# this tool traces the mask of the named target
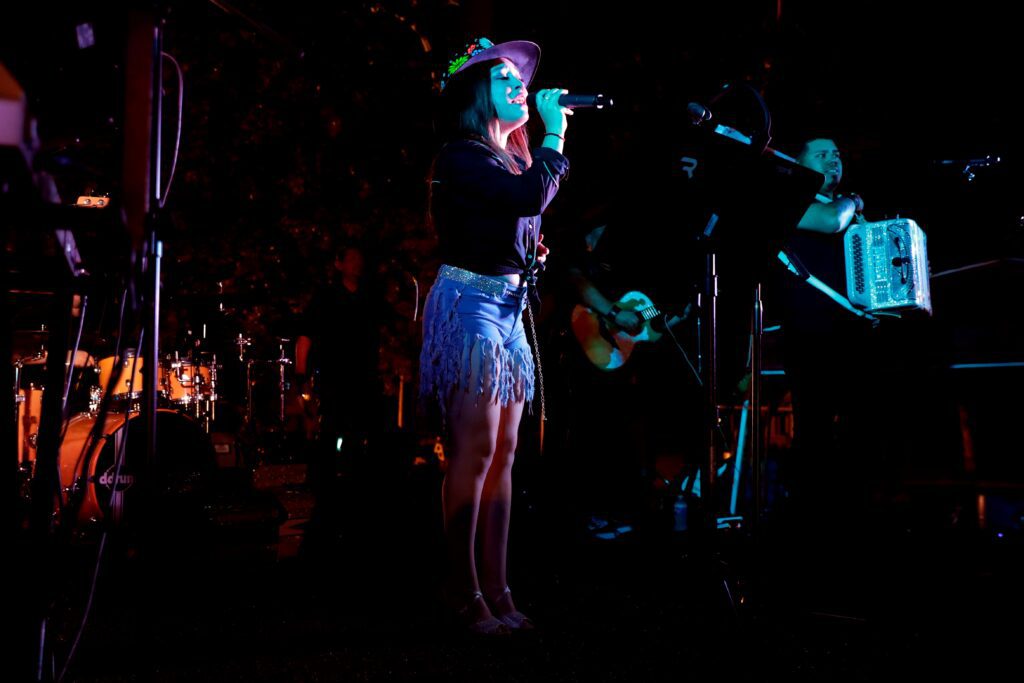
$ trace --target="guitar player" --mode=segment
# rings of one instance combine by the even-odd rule
[[[658,474],[659,455],[676,454],[695,444],[696,425],[701,397],[691,371],[665,331],[664,321],[678,322],[692,292],[691,282],[681,274],[692,271],[684,256],[692,251],[679,236],[656,224],[603,207],[591,212],[567,253],[562,290],[566,297],[559,323],[572,329],[563,329],[559,369],[564,376],[551,400],[560,404],[552,413],[562,419],[556,426],[565,446],[563,465],[568,486],[559,487],[573,496],[572,508],[597,539],[620,537],[651,519],[656,491],[666,477]],[[672,326],[674,337],[686,345],[694,332],[686,323]],[[644,294],[653,305],[643,305],[624,295],[631,292]]]
[[[615,300],[611,300],[603,294],[580,266],[569,268],[568,278],[583,305],[592,310],[609,325],[630,333],[639,333],[644,321],[642,317],[633,310],[620,308]],[[600,224],[585,235],[584,240],[586,254],[594,254],[605,232],[608,228],[608,224]],[[603,262],[599,267],[610,270],[611,266]]]

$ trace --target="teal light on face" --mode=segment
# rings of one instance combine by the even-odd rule
[[[343,442],[343,437],[339,436],[336,441],[336,452],[340,453],[342,448]]]

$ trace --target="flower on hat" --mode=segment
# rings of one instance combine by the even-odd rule
[[[478,53],[489,48],[494,47],[494,43],[485,37],[481,37],[466,44],[464,49],[458,53],[449,63],[445,75],[442,77],[441,88],[443,90],[451,78],[465,65],[467,61]]]

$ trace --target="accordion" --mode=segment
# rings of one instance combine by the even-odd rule
[[[847,295],[851,303],[870,312],[883,311],[893,312],[919,310],[932,313],[926,240],[926,235],[913,220],[898,218],[879,222],[851,224],[845,233],[844,244],[846,269]]]

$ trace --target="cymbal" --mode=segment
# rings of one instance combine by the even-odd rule
[[[32,366],[43,365],[47,362],[48,354],[47,350],[42,350],[32,355],[20,357],[16,356],[13,359],[14,364],[20,361],[23,366]],[[97,363],[96,358],[85,350],[79,349],[75,355],[74,368],[96,367]],[[67,358],[71,357],[70,349],[67,354]]]
[[[39,351],[34,354],[26,356],[23,356],[17,353],[12,354],[12,364],[17,364],[19,363],[24,366],[45,364],[47,357],[46,351]]]
[[[30,353],[42,348],[48,340],[51,332],[45,325],[41,325],[37,328],[23,329],[16,329],[10,332],[13,349],[29,347]],[[82,346],[92,348],[99,343],[107,343],[107,339],[95,331],[85,328],[80,334]]]
[[[50,335],[49,329],[33,329],[15,330],[11,333],[12,345],[13,349],[26,348],[34,351],[44,346]],[[89,348],[95,348],[100,346],[113,345],[113,341],[96,331],[86,329],[81,332],[81,346]]]
[[[43,340],[47,339],[50,331],[45,328],[38,329],[16,330],[12,331],[12,336],[16,339],[36,339]]]
[[[31,358],[45,352],[45,346],[48,339],[49,332],[44,329],[36,329],[34,330],[16,330],[12,332],[11,341],[12,360]]]

